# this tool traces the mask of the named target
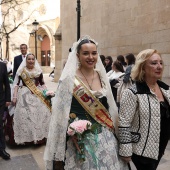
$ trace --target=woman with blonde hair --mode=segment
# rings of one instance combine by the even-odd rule
[[[138,170],[156,170],[157,167],[164,153],[165,149],[167,145],[170,134],[170,93],[169,86],[160,80],[162,76],[164,66],[162,58],[158,51],[153,49],[149,49],[141,51],[137,56],[135,64],[132,70],[131,76],[135,83],[129,88],[124,91],[120,104],[119,123],[119,136],[120,144],[119,153],[126,162],[132,160]]]

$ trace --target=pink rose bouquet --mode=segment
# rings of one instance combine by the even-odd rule
[[[45,99],[49,101],[52,106],[51,102],[51,98],[55,96],[55,93],[52,91],[46,90],[46,89],[42,91],[42,94]]]
[[[86,138],[85,136],[86,132],[90,132],[90,131],[92,124],[90,121],[85,120],[81,120],[75,119],[68,127],[67,134],[70,136],[76,147],[78,152],[76,154],[78,159],[82,161],[86,160],[85,159],[85,152],[84,154],[85,148],[85,143],[84,145]]]
[[[90,121],[84,120],[78,120],[73,122],[69,125],[67,133],[69,136],[72,136],[76,134],[81,134],[87,130],[89,130],[91,126],[92,125]]]

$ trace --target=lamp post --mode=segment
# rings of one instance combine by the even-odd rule
[[[2,47],[1,42],[2,44],[2,38],[0,36],[0,59],[2,59]]]
[[[80,2],[81,4],[80,0],[77,0],[77,9],[76,7],[77,15],[77,40],[79,40],[80,36],[80,23],[81,11],[81,7]]]
[[[37,32],[39,23],[35,20],[32,24],[34,26],[33,30],[34,30],[35,44],[35,56],[37,59]]]

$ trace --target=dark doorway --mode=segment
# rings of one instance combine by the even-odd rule
[[[46,34],[43,38],[43,40],[41,44],[41,65],[44,66],[50,66],[51,59],[50,44],[50,40],[48,36]]]

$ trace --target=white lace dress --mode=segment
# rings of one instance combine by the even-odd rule
[[[118,156],[118,145],[117,140],[113,134],[112,132],[111,132],[107,129],[103,127],[102,128],[102,132],[98,134],[98,142],[97,149],[94,141],[92,144],[93,146],[96,150],[95,154],[97,158],[98,165],[95,164],[91,155],[86,150],[85,153],[85,160],[84,162],[80,162],[76,157],[76,149],[71,139],[68,140],[67,145],[66,155],[65,166],[65,170],[111,170],[128,170],[127,164],[124,163]],[[101,92],[93,92],[95,96],[100,97],[104,96],[103,95],[103,91],[99,91]]]
[[[44,103],[34,94],[25,86],[21,86],[23,87],[18,89],[18,90],[16,107],[14,113],[14,119],[13,117],[14,123],[14,138],[16,143],[18,144],[22,144],[26,142],[32,142],[36,143],[41,140],[48,137],[49,125],[51,116],[51,112],[50,111]]]

